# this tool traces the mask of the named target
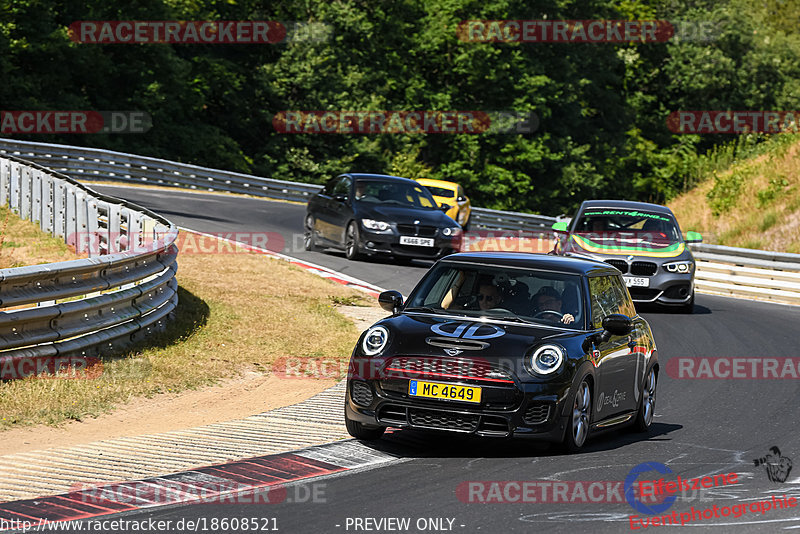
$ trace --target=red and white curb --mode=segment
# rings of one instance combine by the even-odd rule
[[[287,502],[287,485],[308,479],[403,461],[395,456],[366,446],[354,440],[350,440],[291,452],[259,457],[133,481],[80,488],[66,493],[40,498],[0,503],[0,530],[19,530],[24,525],[29,530],[40,525],[101,517],[124,512],[185,504],[210,503],[253,504],[261,505]]]

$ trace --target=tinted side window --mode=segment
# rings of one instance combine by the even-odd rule
[[[602,322],[605,317],[611,314],[624,312],[620,310],[623,301],[617,287],[618,277],[609,275],[589,278],[590,296],[592,311],[592,324],[595,329],[602,327]]]
[[[349,197],[351,180],[349,177],[342,177],[339,181],[334,188],[333,195],[341,194]]]
[[[337,184],[338,178],[334,178],[334,179],[329,180],[325,185],[322,191],[322,194],[328,196],[332,196],[335,185]]]

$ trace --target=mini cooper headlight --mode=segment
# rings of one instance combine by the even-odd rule
[[[385,347],[389,339],[389,331],[383,326],[372,326],[367,332],[363,339],[362,346],[363,352],[368,356],[372,356],[381,352]]]
[[[375,220],[369,219],[362,219],[362,223],[365,228],[376,231],[384,231],[389,230],[390,226],[388,222]]]
[[[694,267],[694,262],[690,261],[682,261],[678,262],[665,263],[663,266],[668,272],[675,273],[688,273],[692,271]]]
[[[446,227],[442,230],[442,234],[445,236],[457,236],[461,234],[462,233],[462,229],[458,227]]]
[[[557,371],[561,366],[564,360],[564,351],[559,345],[548,344],[537,348],[531,356],[530,365],[531,370],[538,375],[548,375]]]

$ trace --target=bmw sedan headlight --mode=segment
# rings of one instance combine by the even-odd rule
[[[459,235],[462,233],[462,229],[459,227],[445,227],[442,231],[442,235],[449,237],[454,237]]]
[[[364,227],[370,230],[383,232],[390,229],[390,225],[388,222],[370,219],[362,219],[362,223]]]
[[[537,375],[549,375],[554,373],[560,369],[565,358],[564,349],[558,345],[548,344],[537,348],[530,357],[530,369]]]
[[[665,263],[663,266],[668,272],[675,273],[682,273],[684,274],[692,272],[694,269],[694,261],[680,261],[678,262]]]
[[[389,339],[389,333],[386,327],[382,326],[372,326],[367,332],[363,339],[362,346],[363,352],[368,356],[373,356],[381,352],[387,344]]]

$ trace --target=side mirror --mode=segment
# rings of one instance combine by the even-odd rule
[[[551,228],[556,232],[561,233],[567,233],[568,231],[568,223],[565,221],[561,221],[553,224]]]
[[[397,314],[403,305],[403,296],[399,291],[393,290],[385,291],[379,294],[378,299],[379,305],[385,310],[393,314]]]
[[[458,196],[456,200],[458,202],[464,202],[468,199],[467,198],[463,196]]]
[[[444,212],[448,211],[453,206],[451,206],[447,204],[442,204],[439,209]]]
[[[702,236],[700,233],[692,231],[688,231],[690,232],[687,232],[685,242],[688,243],[701,243],[702,241]]]
[[[633,327],[632,319],[625,315],[621,314],[611,314],[604,318],[602,323],[603,329],[613,335],[627,335],[632,331]]]
[[[347,199],[347,195],[345,194],[340,193],[339,194],[335,194],[332,198],[336,201],[341,202],[345,202]]]

